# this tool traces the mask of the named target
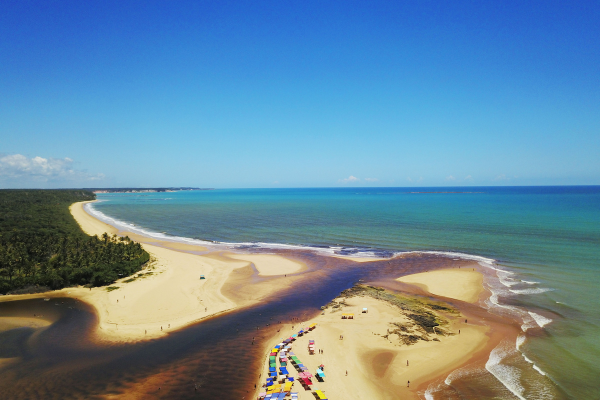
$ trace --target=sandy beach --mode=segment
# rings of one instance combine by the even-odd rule
[[[261,282],[257,290],[251,291],[245,296],[237,294],[235,301],[223,295],[222,290],[232,271],[253,265],[260,275],[272,277],[298,272],[304,268],[304,264],[276,255],[241,255],[232,253],[200,255],[193,253],[204,253],[207,249],[201,246],[158,240],[122,231],[95,218],[87,213],[83,207],[86,202],[72,204],[70,211],[84,232],[89,235],[116,234],[127,236],[139,242],[151,256],[151,260],[143,270],[132,276],[124,278],[107,287],[85,288],[67,288],[49,293],[30,295],[3,296],[2,301],[31,298],[65,296],[79,299],[93,306],[98,316],[97,341],[132,341],[156,338],[209,317],[256,303],[263,297],[286,287],[272,282]]]
[[[293,392],[298,392],[298,399],[315,399],[313,392],[317,389],[323,391],[328,398],[359,399],[378,399],[419,398],[418,393],[423,392],[431,381],[444,376],[473,359],[480,353],[487,355],[491,349],[490,327],[478,318],[469,315],[469,323],[465,323],[465,314],[458,312],[444,315],[448,323],[443,329],[449,334],[428,334],[429,341],[420,340],[410,345],[405,344],[398,334],[391,333],[398,324],[402,325],[410,322],[400,308],[386,301],[368,296],[358,296],[345,299],[339,298],[333,301],[341,306],[326,308],[321,315],[308,321],[286,324],[272,341],[271,347],[305,327],[317,323],[317,328],[292,343],[292,350],[313,375],[319,365],[323,364],[326,377],[322,383],[313,378],[314,386],[308,392],[298,383],[294,384]],[[432,291],[441,289],[433,284],[440,281],[452,287],[452,291],[441,291],[444,296],[474,302],[483,290],[481,273],[470,271],[439,270],[402,277],[402,281],[428,288]],[[308,340],[314,340],[317,351],[313,356],[308,354]],[[268,375],[268,358],[265,359],[262,377]],[[258,386],[256,396],[263,390],[264,377]],[[295,369],[288,363],[291,376],[297,376]],[[342,319],[342,314],[353,314],[353,319]],[[367,307],[367,312],[363,314],[362,309]]]
[[[397,281],[412,284],[434,295],[446,297],[472,303],[476,303],[481,295],[484,291],[483,282],[483,276],[480,272],[470,269],[445,269],[432,272],[425,272],[406,276],[398,278]]]

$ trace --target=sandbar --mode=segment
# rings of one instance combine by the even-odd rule
[[[472,323],[464,324],[460,314],[449,318],[451,323],[445,328],[452,333],[447,336],[430,335],[431,341],[420,341],[409,346],[399,341],[398,335],[388,335],[393,323],[406,323],[407,319],[399,308],[385,301],[366,296],[357,296],[345,300],[342,308],[325,310],[322,314],[308,321],[294,324],[286,324],[272,341],[269,349],[282,339],[288,337],[313,323],[317,324],[317,328],[292,343],[292,350],[313,375],[318,366],[323,364],[326,377],[322,383],[313,378],[314,385],[309,392],[302,388],[298,382],[294,384],[292,391],[298,393],[298,399],[315,399],[313,392],[317,389],[322,390],[328,398],[353,399],[376,399],[419,398],[418,394],[428,382],[441,375],[449,373],[467,361],[477,352],[484,349],[489,339],[488,335],[489,327]],[[308,340],[314,340],[317,351],[313,356],[308,354]],[[266,355],[262,375],[268,375],[268,357]],[[354,319],[340,319],[343,313],[354,313]],[[295,378],[297,371],[288,363],[288,369]],[[255,395],[266,389],[259,387],[265,382],[263,377]],[[362,308],[368,308],[368,313],[362,313]]]
[[[400,282],[412,284],[434,295],[446,297],[472,303],[476,303],[484,290],[483,283],[483,275],[479,271],[464,268],[466,269],[444,269],[414,274],[401,277],[397,279]]]
[[[270,276],[290,274],[297,273],[306,267],[305,263],[298,262],[278,255],[270,254],[242,254],[226,253],[225,255],[230,258],[240,260],[247,261],[253,264],[260,276]]]

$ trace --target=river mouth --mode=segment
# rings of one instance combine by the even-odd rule
[[[22,399],[37,397],[79,397],[92,398],[127,394],[136,397],[241,399],[250,398],[260,370],[265,349],[277,331],[279,321],[288,322],[294,317],[306,320],[317,315],[322,307],[344,290],[359,282],[385,281],[404,275],[442,268],[450,268],[465,264],[466,260],[457,260],[438,255],[415,254],[391,260],[357,263],[307,252],[281,252],[303,260],[311,267],[286,291],[265,299],[258,305],[214,317],[172,333],[162,338],[138,343],[118,343],[98,342],[93,335],[98,319],[93,309],[80,301],[67,298],[34,299],[5,302],[0,303],[0,320],[5,317],[32,317],[37,314],[51,321],[51,325],[41,328],[16,328],[1,333],[7,340],[0,340],[0,357],[12,358],[10,363],[0,365],[0,389],[7,398]]]

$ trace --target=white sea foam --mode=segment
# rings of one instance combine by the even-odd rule
[[[546,376],[546,373],[534,363],[533,364],[533,368],[541,374],[541,375]]]
[[[540,368],[530,359],[524,354],[522,354],[523,358],[529,363],[532,364],[532,368],[536,370],[539,373],[544,376],[546,376],[546,373]]]
[[[432,392],[429,387],[425,392],[424,395],[425,399],[428,400],[434,400],[434,398],[432,394]]]
[[[532,281],[521,280],[521,282],[532,285],[537,284],[541,283],[540,282]]]
[[[521,334],[520,333],[517,337],[516,342],[516,347],[519,351],[521,347],[525,342],[526,340],[527,339],[525,335]]]
[[[95,208],[91,202],[84,205],[84,210],[96,218],[122,230],[128,231],[150,237],[168,241],[173,241],[196,244],[204,246],[215,244],[212,242],[185,237],[171,236],[161,233],[145,229],[134,224],[119,220],[108,216]]]
[[[91,215],[122,230],[129,231],[150,237],[162,240],[195,244],[203,246],[216,246],[229,248],[250,247],[270,249],[303,250],[308,250],[313,251],[319,254],[334,255],[339,255],[343,252],[346,256],[369,258],[381,258],[381,254],[376,251],[365,249],[339,246],[319,247],[290,244],[257,242],[221,242],[196,239],[186,237],[174,236],[145,229],[133,223],[127,222],[110,217],[95,208],[93,203],[86,203],[83,208]],[[414,253],[415,254],[436,254],[478,261],[483,266],[494,269],[493,264],[495,260],[479,256],[462,253],[438,251],[408,251],[404,252],[396,252],[392,253],[392,258],[401,255]]]
[[[532,288],[530,289],[510,289],[511,292],[517,294],[539,294],[555,290],[551,288]]]
[[[512,278],[503,276],[502,277],[499,273],[499,279],[502,284],[507,287],[512,287],[512,286],[520,284],[521,282],[520,280],[516,280]]]
[[[533,312],[530,311],[528,312],[535,321],[539,327],[543,328],[545,326],[552,322],[553,320]]]
[[[409,252],[405,252],[395,253],[398,254],[416,253],[425,254],[433,254],[442,255],[450,257],[457,257],[461,259],[472,260],[485,263],[487,267],[492,266],[496,260],[480,256],[463,253],[456,252],[442,251],[411,251]]]
[[[470,366],[466,366],[453,371],[448,375],[444,381],[445,384],[449,386],[451,385],[453,381],[464,378],[464,377],[471,376],[478,371],[476,370],[478,369],[472,369],[474,368]]]
[[[513,354],[516,350],[512,349],[508,342],[504,341],[499,344],[490,354],[489,358],[485,365],[486,369],[500,381],[507,389],[521,400],[525,400],[524,393],[524,389],[520,382],[521,373],[518,368],[502,364],[502,360]]]

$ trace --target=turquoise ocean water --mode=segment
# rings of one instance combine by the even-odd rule
[[[461,253],[494,259],[496,267],[507,272],[498,273],[500,285],[494,288],[497,304],[508,309],[515,306],[522,315],[524,332],[516,345],[520,351],[499,349],[490,358],[487,369],[507,388],[508,398],[547,398],[600,399],[600,187],[471,187],[457,188],[251,189],[122,194],[100,194],[91,211],[139,232],[181,240],[193,239],[222,242],[244,247],[310,246],[322,251],[348,254],[389,256],[401,251],[440,251]],[[514,360],[504,365],[499,359]],[[554,384],[558,390],[545,390]]]

